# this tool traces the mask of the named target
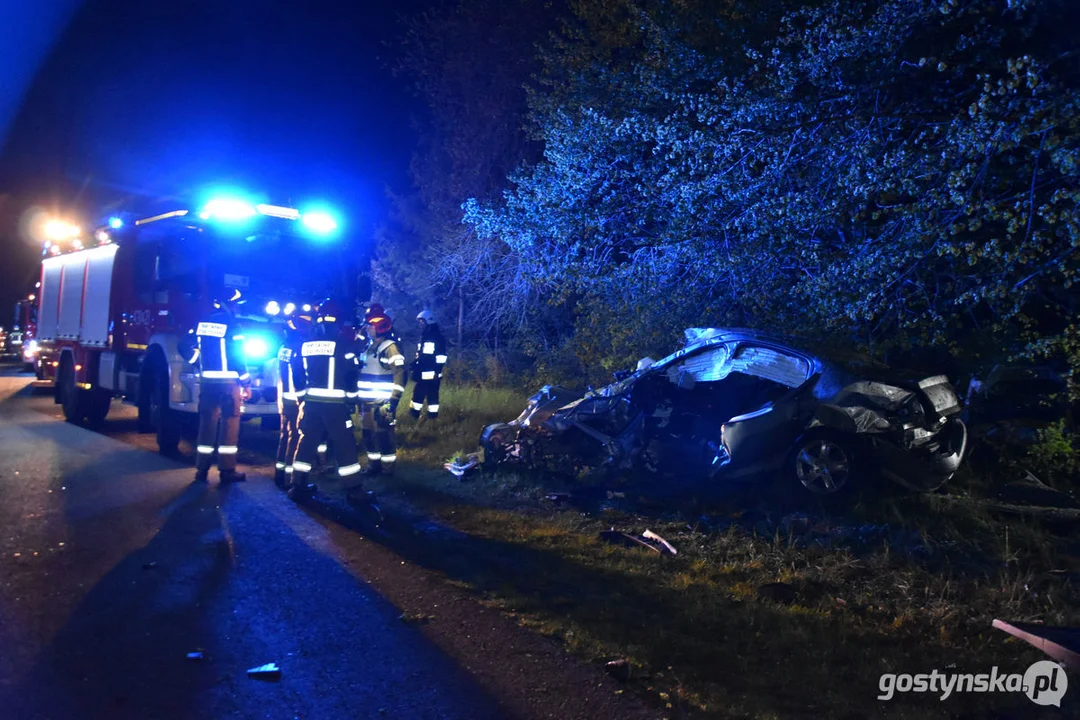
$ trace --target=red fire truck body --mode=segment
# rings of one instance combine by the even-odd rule
[[[70,422],[96,424],[104,420],[114,397],[137,407],[141,432],[156,432],[161,452],[174,452],[187,419],[196,417],[199,391],[197,368],[187,363],[180,350],[181,342],[211,311],[213,302],[240,293],[242,301],[237,316],[248,370],[252,379],[252,397],[241,409],[247,417],[277,417],[277,352],[288,316],[307,312],[315,302],[340,290],[339,275],[328,264],[337,260],[306,236],[299,211],[290,208],[260,204],[241,217],[218,218],[208,212],[183,209],[129,222],[116,219],[97,229],[89,240],[46,245],[39,291],[37,338],[39,378],[54,381],[55,399]]]

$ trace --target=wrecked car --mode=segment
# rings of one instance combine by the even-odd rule
[[[514,421],[487,426],[480,437],[487,465],[511,463],[550,469],[604,468],[618,470],[639,469],[689,481],[749,479],[780,470],[784,480],[817,495],[841,494],[875,471],[916,490],[936,489],[956,472],[965,454],[968,439],[959,398],[945,375],[906,380],[858,377],[840,365],[753,330],[694,327],[685,331],[686,345],[663,360],[642,359],[635,371],[605,387],[583,393],[547,385],[530,398],[525,409]]]

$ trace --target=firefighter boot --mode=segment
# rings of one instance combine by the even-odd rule
[[[368,464],[361,470],[360,475],[367,477],[379,476],[383,471],[383,463],[379,460],[370,458]]]
[[[208,482],[208,472],[204,470],[197,470],[195,474],[194,480],[197,482]]]
[[[246,474],[235,470],[221,470],[219,473],[219,480],[221,483],[246,482]]]
[[[377,499],[374,491],[364,490],[363,485],[357,485],[348,491],[346,498],[349,503],[355,505],[374,505]]]
[[[309,474],[306,472],[293,472],[292,483],[288,491],[289,498],[295,502],[300,502],[311,499],[315,494],[316,490],[316,486],[309,482]]]

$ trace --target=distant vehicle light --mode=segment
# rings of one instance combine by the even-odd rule
[[[108,222],[109,227],[113,229],[118,229],[123,227],[124,223],[122,219],[118,217],[111,217]]]
[[[254,361],[266,359],[269,355],[270,347],[268,342],[264,339],[260,337],[253,337],[245,340],[243,344],[243,351],[246,358]]]
[[[282,311],[277,301],[271,301],[266,305],[265,312],[269,315],[274,316],[278,315]]]
[[[312,310],[312,306],[309,304],[305,304],[301,307],[304,312],[309,312]]]
[[[200,213],[200,217],[204,219],[211,219],[223,221],[240,221],[252,218],[257,212],[253,205],[243,200],[226,198],[218,198],[210,201],[205,205]]]
[[[301,219],[304,225],[313,231],[322,234],[327,234],[332,232],[337,229],[338,225],[332,216],[324,212],[309,212],[302,215]]]
[[[290,315],[294,312],[296,308],[295,304],[290,302],[285,305],[283,312],[286,316]]]

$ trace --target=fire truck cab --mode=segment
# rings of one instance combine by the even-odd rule
[[[277,353],[288,317],[310,313],[313,305],[326,296],[345,294],[347,275],[341,257],[325,244],[337,233],[337,222],[325,212],[302,213],[294,208],[217,198],[198,208],[182,208],[142,218],[115,216],[84,239],[77,230],[64,242],[47,242],[40,280],[37,337],[40,377],[54,381],[55,400],[69,422],[95,425],[104,420],[115,397],[138,408],[139,431],[156,433],[160,451],[174,453],[184,430],[197,415],[199,384],[196,367],[188,364],[179,351],[181,342],[211,311],[213,302],[241,293],[237,320],[248,371],[252,379],[252,398],[241,408],[245,417],[277,418]]]

